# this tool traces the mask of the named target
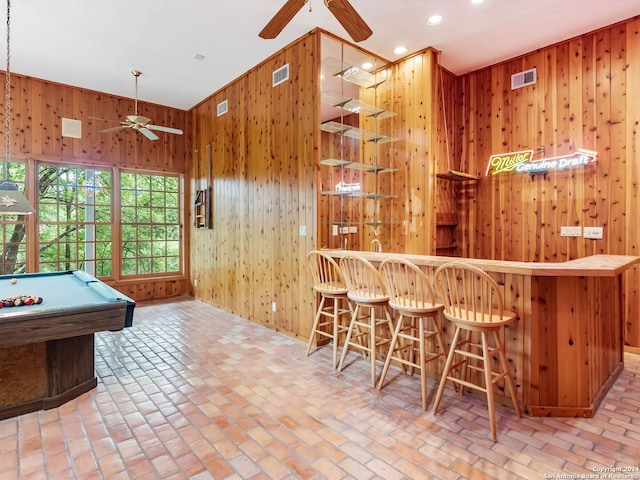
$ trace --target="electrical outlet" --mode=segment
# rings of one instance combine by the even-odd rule
[[[603,237],[603,227],[585,227],[584,230],[584,238],[593,239],[602,239]]]
[[[194,279],[194,286],[197,286],[198,284],[198,280],[196,279]]]
[[[272,302],[272,312],[276,312],[277,310],[276,306],[276,302]]]
[[[582,227],[578,226],[561,226],[560,236],[565,237],[578,237],[582,236]]]
[[[300,226],[299,227],[299,235],[302,236],[306,236],[307,233],[306,226],[302,225]]]

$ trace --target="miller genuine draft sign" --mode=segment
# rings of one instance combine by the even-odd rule
[[[534,151],[528,150],[492,155],[489,160],[486,172],[486,176],[513,172],[534,174],[539,173],[544,173],[553,170],[565,170],[573,168],[580,167],[596,162],[597,152],[580,148],[578,151],[570,154],[561,156],[532,160]]]

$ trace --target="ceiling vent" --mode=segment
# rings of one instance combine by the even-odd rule
[[[511,75],[511,89],[513,90],[530,85],[535,84],[537,80],[536,66],[534,68]]]
[[[274,87],[288,80],[289,78],[289,64],[287,64],[282,67],[278,69],[273,72],[273,85]]]
[[[217,105],[217,116],[219,117],[222,115],[227,113],[228,111],[228,102],[225,98],[225,100]]]

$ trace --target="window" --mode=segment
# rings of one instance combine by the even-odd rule
[[[112,178],[111,171],[98,169],[66,166],[55,166],[40,164],[38,168],[38,191],[39,195],[37,211],[39,230],[39,271],[84,270],[98,277],[108,277],[113,275],[112,239],[113,235],[112,196]]]
[[[121,184],[122,276],[132,275],[180,272],[180,215],[179,176],[170,175],[131,173],[121,173]]]
[[[21,215],[0,215],[0,273],[8,275],[22,273],[26,272],[26,240],[27,236],[26,227],[25,216]],[[11,179],[18,187],[21,192],[24,192],[24,185],[26,173],[26,163],[22,162],[8,162],[3,164],[2,169],[2,178],[0,182],[5,179]]]

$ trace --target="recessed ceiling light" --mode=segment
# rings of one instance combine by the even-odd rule
[[[469,3],[473,5],[480,5],[484,3],[486,1],[484,0],[469,0]]]
[[[361,67],[363,70],[371,70],[373,68],[373,64],[369,62],[366,62],[362,64]]]
[[[439,14],[435,14],[435,15],[430,16],[426,22],[430,25],[438,25],[442,23],[444,19],[444,17],[443,16]]]
[[[405,54],[407,52],[407,48],[403,46],[399,46],[394,49],[394,54],[399,55]]]

